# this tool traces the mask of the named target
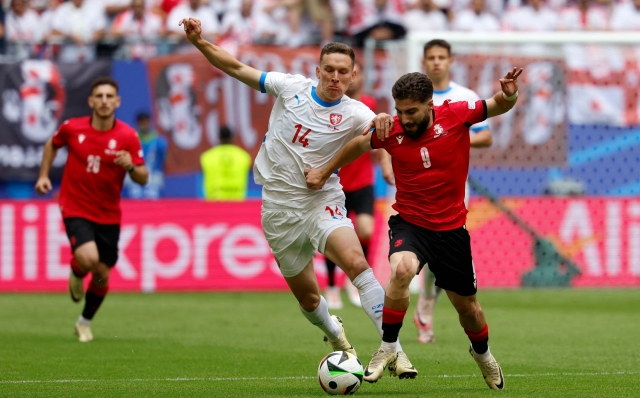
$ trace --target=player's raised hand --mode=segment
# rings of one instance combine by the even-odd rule
[[[123,167],[126,170],[130,169],[133,164],[131,156],[129,152],[127,151],[121,151],[123,150],[116,152],[116,158],[114,159],[114,163],[119,166]]]
[[[385,113],[380,113],[373,119],[362,134],[365,135],[375,129],[377,135],[380,140],[383,141],[388,138],[390,133],[393,129],[394,122],[393,117]]]
[[[325,184],[328,177],[325,177],[321,169],[305,169],[304,172],[306,179],[308,188],[316,190],[321,189]]]
[[[524,70],[521,68],[514,67],[512,71],[510,71],[501,79],[499,79],[502,91],[506,96],[511,96],[518,91],[518,82],[517,80]]]
[[[202,37],[201,36],[202,32],[201,21],[197,19],[193,18],[184,18],[179,22],[179,26],[183,26],[184,28],[185,34],[187,38],[192,44],[196,44]]]
[[[45,177],[39,177],[36,183],[35,188],[36,192],[41,195],[43,195],[47,193],[52,190],[52,185],[50,180],[48,177],[44,176]]]

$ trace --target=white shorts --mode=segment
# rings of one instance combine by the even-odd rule
[[[262,226],[264,234],[278,263],[282,276],[291,277],[298,275],[308,264],[316,254],[316,250],[324,254],[327,238],[331,232],[340,227],[347,226],[353,229],[353,224],[347,216],[347,212],[343,201],[324,202],[313,209],[272,208],[262,208]]]

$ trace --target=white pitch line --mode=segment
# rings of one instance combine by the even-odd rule
[[[132,379],[118,379],[108,380],[86,379],[37,380],[0,380],[0,384],[62,383],[88,383],[111,382],[151,382],[166,381],[170,382],[191,381],[266,381],[303,380],[316,379],[316,377],[308,376],[290,376],[288,377],[232,377],[226,378],[222,377],[218,378],[156,378],[144,379],[140,378]],[[593,372],[591,373],[552,373],[530,374],[505,374],[505,378],[514,377],[560,377],[564,376],[575,377],[600,376],[623,375],[638,375],[640,372]],[[464,378],[479,377],[479,375],[473,374],[465,375],[447,375],[417,376],[421,378]]]

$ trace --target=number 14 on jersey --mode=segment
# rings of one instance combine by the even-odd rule
[[[296,126],[295,124],[296,131],[291,143],[295,144],[297,140],[303,147],[307,147],[309,144],[309,142],[307,138],[306,139],[307,135],[311,132],[311,129],[307,129],[301,136],[299,136],[301,131],[302,131],[303,127],[301,124],[297,124]]]

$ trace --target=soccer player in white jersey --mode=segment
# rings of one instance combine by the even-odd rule
[[[480,99],[479,94],[450,80],[450,68],[453,62],[453,58],[451,54],[451,46],[447,41],[440,39],[434,39],[425,44],[423,64],[427,75],[431,80],[434,88],[433,99],[434,105],[440,106],[448,99],[455,101],[476,101]],[[432,326],[435,304],[443,289],[435,286],[435,275],[427,268],[424,273],[424,286],[420,291],[419,299],[414,315],[414,321],[418,329],[418,341],[422,343],[436,342]],[[473,125],[470,129],[470,144],[472,148],[483,148],[492,146],[492,136],[487,120]],[[383,163],[383,174],[388,175],[392,172],[388,156],[386,156]],[[469,187],[467,183],[466,188],[464,202],[467,209],[469,204]]]
[[[354,79],[354,52],[349,46],[339,43],[331,43],[323,47],[320,56],[320,64],[316,69],[317,83],[305,77],[274,72],[262,72],[240,62],[223,49],[203,39],[200,20],[188,18],[180,22],[189,41],[200,50],[212,65],[256,90],[276,96],[276,101],[271,113],[267,134],[255,161],[254,172],[256,182],[262,185],[262,223],[263,231],[287,284],[298,301],[301,312],[314,325],[322,330],[335,351],[347,351],[355,354],[353,346],[347,341],[341,319],[329,314],[326,301],[321,295],[313,267],[312,258],[317,250],[340,266],[358,290],[363,308],[382,336],[382,310],[385,292],[375,277],[365,258],[360,243],[344,206],[345,197],[337,175],[333,175],[322,190],[307,189],[305,170],[324,166],[350,140],[371,127],[389,132],[393,118],[385,114],[377,116],[364,104],[343,95]],[[414,377],[417,372],[400,348],[395,360],[392,374],[401,378]]]

